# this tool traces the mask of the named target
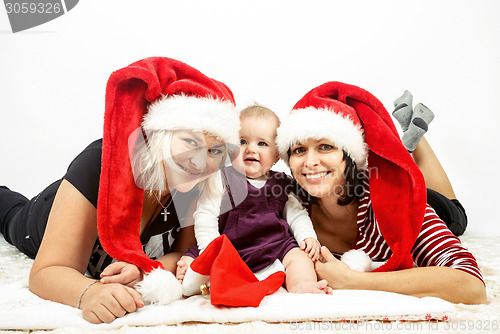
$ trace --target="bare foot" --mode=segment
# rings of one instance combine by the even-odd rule
[[[331,295],[333,294],[333,290],[332,288],[328,286],[328,282],[325,280],[321,280],[317,282],[310,282],[304,281],[297,284],[289,289],[288,288],[288,292],[293,293],[303,293],[326,294]]]
[[[182,283],[188,268],[191,262],[193,262],[194,259],[190,257],[186,256],[183,256],[177,263],[176,278],[180,281],[178,282]]]

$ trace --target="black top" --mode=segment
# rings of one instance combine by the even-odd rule
[[[181,224],[183,220],[188,207],[193,198],[199,193],[195,190],[188,193],[177,193],[172,204],[167,210],[171,213],[168,217],[168,221],[164,223],[163,216],[159,214],[155,217],[153,222],[145,229],[140,237],[144,252],[151,258],[155,259],[170,252],[179,233]],[[93,206],[97,208],[97,202],[101,167],[102,145],[102,138],[93,142],[82,151],[71,163],[64,178],[68,181],[88,199]],[[103,269],[114,261],[104,250],[97,239],[88,266],[88,271],[92,276],[98,278]]]
[[[99,182],[101,170],[102,142],[102,138],[93,142],[84,149],[71,163],[64,178],[74,186],[91,202],[93,206],[97,208],[97,199],[99,186]]]

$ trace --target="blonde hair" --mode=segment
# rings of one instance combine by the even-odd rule
[[[240,120],[243,120],[244,118],[253,117],[262,119],[269,118],[275,120],[277,124],[277,128],[281,123],[279,117],[271,110],[270,109],[260,105],[256,104],[252,105],[245,108],[240,112]]]
[[[151,195],[161,196],[161,192],[167,189],[164,161],[166,162],[167,166],[175,172],[183,173],[183,170],[174,162],[170,148],[174,131],[170,130],[158,130],[145,132],[141,128],[135,141],[134,147],[131,153],[131,165],[136,185],[145,190]],[[210,195],[220,195],[220,186],[217,185],[221,182],[220,169],[213,173],[205,180],[196,185],[200,192],[205,188]],[[224,156],[222,164],[226,161]]]

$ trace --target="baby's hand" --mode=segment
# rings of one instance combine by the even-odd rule
[[[189,266],[194,260],[194,259],[188,256],[182,256],[178,262],[177,263],[176,277],[179,281],[181,284],[182,282]]]
[[[115,262],[106,267],[100,276],[102,283],[119,283],[127,286],[132,287],[137,283],[143,279],[143,274],[141,270],[136,266],[132,264],[126,262],[122,262],[118,261],[120,262]]]
[[[301,241],[299,245],[300,249],[304,250],[310,258],[314,261],[318,260],[320,253],[320,245],[318,241],[315,239],[310,237]]]

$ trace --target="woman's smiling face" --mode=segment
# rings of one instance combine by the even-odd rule
[[[337,147],[331,141],[324,139],[319,140],[310,138],[291,147],[290,152],[289,164],[293,175],[299,185],[311,195],[320,198],[324,198],[333,195],[338,196],[342,191],[345,181],[344,173],[346,164],[343,158],[343,151]]]
[[[178,130],[173,133],[170,147],[172,158],[176,168],[170,168],[165,164],[165,170],[168,186],[182,192],[186,192],[192,189],[197,184],[206,179],[214,172],[222,166],[226,155],[226,147],[224,142],[220,141],[217,137],[200,132],[195,132],[187,130]]]

